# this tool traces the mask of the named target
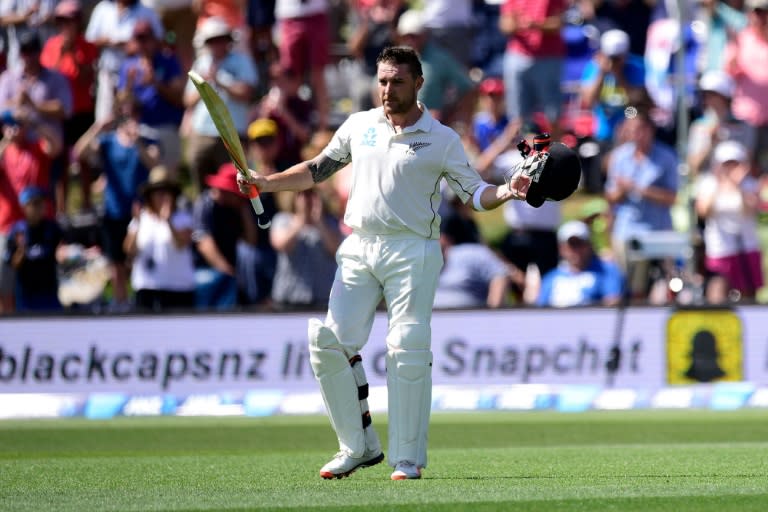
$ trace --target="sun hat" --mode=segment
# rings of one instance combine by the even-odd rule
[[[600,51],[607,56],[612,57],[624,55],[629,52],[630,44],[629,35],[625,32],[618,29],[612,29],[602,33],[600,40]]]
[[[178,181],[173,174],[164,165],[159,165],[151,168],[147,182],[142,186],[141,191],[142,195],[146,197],[150,192],[161,189],[170,190],[175,194],[179,195],[181,191],[181,187]]]
[[[742,144],[733,140],[727,140],[717,144],[713,153],[713,158],[714,162],[720,164],[731,161],[741,162],[742,163],[748,160],[748,155],[746,147]]]
[[[423,33],[425,28],[423,17],[421,12],[417,10],[411,9],[403,13],[398,20],[397,29],[397,33],[400,35],[417,35]]]
[[[764,10],[768,9],[768,0],[745,0],[745,8],[748,10]]]
[[[229,37],[230,39],[234,39],[232,27],[222,18],[214,16],[206,19],[203,22],[197,29],[193,38],[194,47],[202,48],[208,40],[223,37]]]
[[[236,182],[237,170],[233,163],[229,162],[220,166],[215,174],[209,175],[205,178],[205,182],[209,187],[237,194],[242,195]]]
[[[699,89],[702,91],[715,92],[727,98],[732,98],[734,87],[734,82],[730,75],[723,71],[719,70],[709,70],[702,74],[701,78],[699,80]]]

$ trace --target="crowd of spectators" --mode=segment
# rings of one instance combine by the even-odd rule
[[[229,109],[253,170],[273,174],[316,154],[350,112],[377,107],[375,58],[386,45],[407,44],[420,52],[426,81],[418,99],[441,121],[459,132],[475,167],[487,181],[495,181],[521,158],[516,143],[534,133],[547,132],[579,151],[584,172],[580,191],[565,204],[549,202],[537,210],[518,200],[504,205],[503,230],[495,239],[483,239],[483,217],[474,215],[445,192],[442,241],[446,263],[437,294],[436,308],[530,306],[615,305],[625,299],[664,303],[680,299],[713,303],[755,300],[764,281],[758,219],[768,200],[768,0],[702,0],[679,11],[679,2],[657,0],[37,0],[0,2],[0,313],[72,309],[96,311],[164,311],[172,308],[289,310],[324,307],[335,271],[334,252],[349,231],[343,220],[349,168],[309,192],[262,197],[273,227],[261,231],[247,199],[238,192],[227,152],[187,72],[194,69],[217,89]],[[60,300],[65,279],[97,287],[87,304]],[[642,242],[677,231],[690,250],[646,251]],[[686,290],[666,285],[681,276]]]

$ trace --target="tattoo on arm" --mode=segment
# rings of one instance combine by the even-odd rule
[[[334,160],[322,154],[308,163],[313,180],[316,183],[322,182],[338,171],[346,165],[346,163]]]

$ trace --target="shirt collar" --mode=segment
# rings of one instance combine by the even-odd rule
[[[417,104],[422,113],[418,120],[414,124],[404,128],[402,133],[407,133],[419,131],[426,132],[430,132],[433,126],[434,120],[428,108],[421,102],[417,101]],[[379,117],[381,121],[389,122],[385,115],[383,107],[379,107]]]

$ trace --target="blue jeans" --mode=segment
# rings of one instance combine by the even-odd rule
[[[235,278],[211,268],[196,269],[195,276],[196,287],[195,292],[195,305],[197,309],[205,310],[209,309],[222,310],[229,310],[234,309],[237,304],[237,282]]]
[[[59,311],[63,309],[56,293],[54,292],[36,294],[34,293],[25,293],[24,290],[17,286],[15,298],[16,311],[21,312],[28,312],[32,311],[45,312]]]
[[[555,123],[559,120],[563,105],[563,96],[561,88],[562,76],[562,57],[538,58],[507,52],[504,57],[503,65],[505,89],[505,97],[508,119],[513,120],[521,117],[525,121],[530,121],[534,113],[543,112],[551,123]]]

